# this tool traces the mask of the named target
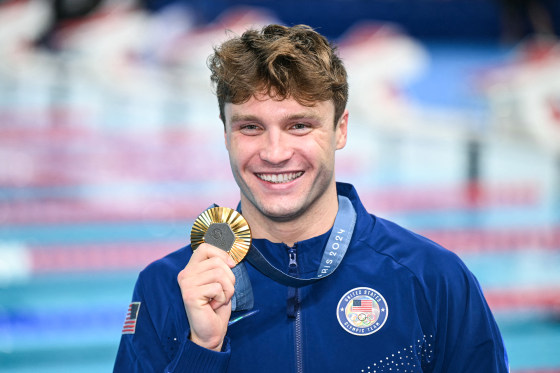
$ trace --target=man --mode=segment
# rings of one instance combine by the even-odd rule
[[[322,36],[306,26],[285,27],[272,24],[259,31],[251,30],[220,45],[209,61],[216,90],[232,171],[241,193],[239,208],[250,226],[254,241],[246,260],[237,266],[227,252],[203,242],[194,252],[188,246],[148,266],[139,276],[115,365],[115,372],[483,372],[507,372],[507,358],[500,333],[474,276],[455,255],[432,242],[383,219],[368,214],[351,185],[334,182],[335,151],[345,146],[348,124],[346,72],[332,45]]]

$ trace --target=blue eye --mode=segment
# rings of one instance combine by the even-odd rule
[[[304,135],[308,133],[312,130],[313,126],[311,124],[307,123],[295,123],[290,127],[290,131],[291,131],[296,135]]]
[[[255,135],[259,134],[262,130],[262,129],[259,125],[253,124],[245,124],[240,127],[240,132],[246,135]]]

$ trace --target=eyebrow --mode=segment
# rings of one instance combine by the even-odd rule
[[[233,114],[230,121],[233,123],[237,122],[246,121],[257,121],[259,120],[257,116],[248,114]]]
[[[321,118],[320,116],[311,112],[306,113],[298,113],[289,115],[282,119],[289,121],[292,120],[307,119],[320,120]],[[231,123],[239,122],[243,122],[260,121],[259,117],[251,114],[233,114],[231,118]]]

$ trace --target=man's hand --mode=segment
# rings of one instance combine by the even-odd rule
[[[231,313],[231,305],[230,301],[234,293],[235,276],[231,270],[236,264],[227,252],[203,242],[194,252],[188,264],[178,275],[178,281],[191,330],[190,338],[194,343],[209,349],[220,351],[223,343]]]

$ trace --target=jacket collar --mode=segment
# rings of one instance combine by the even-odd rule
[[[325,245],[326,245],[332,229],[332,227],[328,231],[318,236],[305,240],[297,242],[294,246],[297,252],[298,264],[300,275],[314,275],[319,267],[322,257]],[[350,184],[337,182],[337,193],[350,199],[357,213],[357,220],[352,242],[355,242],[357,236],[372,224],[372,218],[367,212],[362,204],[354,187]],[[280,269],[287,270],[289,261],[288,251],[290,247],[283,243],[274,243],[266,239],[254,239],[253,243],[270,263]]]

